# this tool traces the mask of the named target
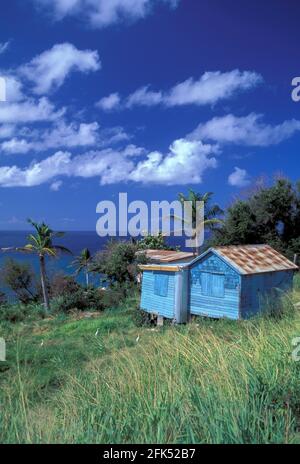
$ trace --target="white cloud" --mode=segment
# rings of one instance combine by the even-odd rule
[[[160,104],[163,100],[163,96],[162,92],[154,92],[150,90],[149,91],[149,86],[145,86],[138,89],[127,98],[126,107],[130,108],[134,106],[152,106]]]
[[[56,186],[61,177],[71,177],[88,178],[99,177],[101,185],[132,181],[147,184],[154,184],[181,185],[201,182],[203,174],[207,169],[217,167],[217,159],[213,156],[218,151],[216,146],[205,145],[200,142],[193,142],[182,139],[178,139],[170,147],[170,151],[165,155],[159,152],[152,152],[147,154],[146,159],[140,160],[145,153],[144,148],[128,145],[124,150],[114,150],[110,148],[101,150],[91,151],[81,155],[72,156],[70,152],[60,151],[41,161],[34,161],[28,167],[22,168],[15,166],[0,166],[0,187],[31,187],[50,182],[52,190]]]
[[[0,139],[3,139],[12,137],[15,131],[15,126],[13,125],[8,124],[4,124],[0,126]]]
[[[229,175],[228,180],[229,185],[237,187],[244,187],[250,184],[250,179],[246,170],[235,167],[233,172]]]
[[[54,191],[55,192],[59,191],[63,183],[63,182],[59,180],[54,182],[50,185],[50,190]]]
[[[10,140],[6,141],[1,144],[1,149],[7,153],[26,153],[29,151],[45,151],[51,148],[56,148],[63,147],[68,148],[95,145],[97,141],[97,132],[100,126],[96,122],[88,124],[82,123],[79,126],[73,123],[68,125],[64,122],[60,120],[59,124],[52,129],[42,132],[36,131],[28,134],[33,135],[33,140],[29,141],[25,139],[20,139],[14,138]]]
[[[96,107],[97,107],[105,111],[110,111],[119,107],[120,103],[120,97],[118,93],[111,93],[110,95],[101,99],[96,103]]]
[[[282,123],[274,126],[266,124],[262,121],[262,115],[252,113],[245,117],[237,117],[231,114],[221,117],[216,117],[209,121],[198,126],[189,137],[192,139],[210,140],[220,143],[231,143],[250,146],[265,146],[276,145],[289,138],[296,132],[300,130],[300,121],[294,119],[285,121]]]
[[[37,101],[30,99],[23,102],[13,102],[15,103],[3,102],[0,106],[0,124],[8,124],[31,123],[42,121],[53,121],[59,119],[65,113],[65,109],[56,110],[53,104],[46,98],[42,97]]]
[[[70,152],[66,152],[60,151],[49,157],[39,162],[35,161],[31,163],[28,167],[20,168],[16,166],[4,166],[0,167],[0,186],[5,187],[31,187],[40,185],[45,183],[57,181],[60,176],[88,178],[99,177],[102,183],[110,183],[113,177],[118,182],[127,180],[128,175],[134,167],[134,163],[131,159],[134,155],[138,157],[141,153],[141,149],[130,145],[129,149],[131,156],[126,156],[126,149],[119,151],[110,149],[88,152],[84,154],[73,157]]]
[[[6,41],[8,42],[4,42],[0,43],[0,55],[6,52],[8,49],[10,45],[10,41]]]
[[[19,132],[14,128],[7,126],[3,128],[3,138],[7,138],[8,134],[12,134],[15,131],[18,135],[0,143],[0,149],[7,154],[22,154],[35,151],[42,152],[50,149],[65,148],[75,148],[87,146],[98,146],[102,147],[116,144],[123,141],[127,141],[130,137],[121,127],[114,127],[101,130],[97,122],[80,124],[74,123],[67,124],[62,118],[51,128],[46,130],[40,129],[31,130],[24,126]],[[0,139],[1,137],[1,126],[0,128]]]
[[[137,20],[144,17],[151,12],[151,8],[158,2],[168,4],[172,7],[176,7],[179,1],[180,0],[34,0],[37,5],[51,8],[54,14],[55,20],[60,20],[67,16],[78,16],[86,21],[94,27],[100,28],[108,26],[112,24],[126,20]]]
[[[22,87],[22,82],[14,75],[5,71],[6,70],[0,70],[0,75],[5,79],[6,91],[6,98],[7,102],[16,102],[24,100],[25,97],[23,93]]]
[[[166,92],[151,90],[149,85],[141,87],[126,98],[124,106],[130,108],[136,106],[153,106],[161,104],[168,107],[182,106],[191,104],[200,106],[207,105],[212,105],[220,101],[234,97],[237,93],[248,90],[255,87],[262,82],[262,78],[258,73],[247,71],[231,70],[233,71],[223,73],[219,71],[215,72],[206,72],[197,80],[190,78],[176,85]]]
[[[90,50],[79,50],[73,45],[69,43],[55,44],[50,50],[45,51],[31,60],[29,63],[24,65],[19,68],[19,73],[34,84],[33,90],[36,94],[41,95],[46,94],[62,86],[65,80],[71,72],[78,71],[85,73],[96,71],[101,68],[98,52]]]
[[[205,145],[201,142],[192,142],[185,139],[177,139],[170,147],[170,152],[165,155],[157,151],[149,153],[146,160],[140,161],[130,175],[129,179],[137,182],[172,185],[183,185],[188,184],[201,183],[203,174],[206,170],[217,166],[217,160],[213,155],[218,152],[217,147],[210,145]]]
[[[210,104],[215,104],[217,101],[230,98],[238,92],[248,90],[256,86],[262,82],[262,77],[256,73],[247,71],[243,72],[236,70],[223,73],[219,71],[215,72],[205,72],[197,82],[192,77],[172,88],[167,97],[166,95],[166,104],[169,106],[173,106],[191,104],[203,105]]]
[[[11,139],[3,142],[0,147],[1,147],[1,151],[2,151],[6,153],[15,153],[22,154],[26,153],[31,150],[31,144],[25,140],[23,139],[18,139],[14,137],[14,138]]]
[[[28,187],[42,184],[62,174],[66,174],[68,165],[70,162],[71,153],[57,152],[56,154],[39,162],[32,162],[31,165],[23,169],[16,166],[4,166],[0,167],[0,185],[6,187]]]

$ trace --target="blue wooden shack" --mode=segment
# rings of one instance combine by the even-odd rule
[[[251,317],[263,311],[267,298],[279,298],[283,293],[292,290],[294,272],[299,269],[296,265],[268,245],[248,245],[246,246],[233,246],[212,248],[188,263],[184,264],[151,264],[140,267],[143,271],[141,303],[141,309],[150,313],[170,319],[178,323],[186,323],[191,315],[197,315],[215,318],[244,319]]]

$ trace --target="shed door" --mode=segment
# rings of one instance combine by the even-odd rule
[[[205,272],[201,272],[201,289],[202,295],[206,296],[217,297],[221,298],[224,297],[224,290],[225,276],[222,274],[218,274]]]
[[[157,274],[155,275],[154,286],[154,294],[158,296],[165,297],[168,295],[168,291],[169,277],[168,275],[161,274]]]

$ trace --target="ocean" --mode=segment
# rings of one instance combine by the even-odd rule
[[[96,232],[90,231],[68,231],[63,237],[56,239],[55,243],[66,247],[72,251],[73,255],[66,255],[62,254],[57,258],[47,258],[47,271],[49,276],[59,272],[71,275],[74,274],[74,269],[71,264],[75,256],[79,255],[82,249],[88,248],[93,255],[104,248],[107,238],[102,238],[98,236]],[[20,247],[25,245],[30,231],[0,231],[0,248],[13,247]],[[36,256],[25,253],[6,253],[0,253],[0,270],[6,258],[12,258],[21,262],[26,262],[31,264],[35,272],[39,273],[39,262]],[[167,239],[167,243],[172,246],[181,246],[181,249],[184,250],[184,239],[179,237],[171,237]],[[99,282],[99,277],[95,276],[91,276],[92,282],[97,285]],[[80,275],[78,278],[79,283],[85,283],[84,276]]]

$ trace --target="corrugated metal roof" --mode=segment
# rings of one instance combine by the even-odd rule
[[[294,263],[268,245],[243,245],[241,246],[226,246],[213,248],[217,253],[228,261],[228,263],[239,270],[243,274],[250,274],[270,272],[286,270],[297,270],[298,268]]]
[[[146,250],[139,253],[145,253],[147,258],[152,262],[161,263],[170,263],[183,260],[191,260],[194,258],[194,254],[190,252],[184,252],[165,250],[157,250],[150,249]]]

